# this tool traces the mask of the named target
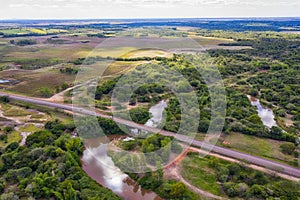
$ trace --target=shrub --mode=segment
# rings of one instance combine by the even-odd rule
[[[285,154],[292,155],[294,152],[296,148],[294,144],[289,142],[288,142],[286,143],[285,143],[281,145],[280,146],[281,151]]]

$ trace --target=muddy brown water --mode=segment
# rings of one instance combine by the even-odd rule
[[[85,140],[85,150],[83,154],[82,161],[82,168],[89,176],[100,184],[110,189],[122,198],[126,200],[163,200],[157,194],[152,191],[141,188],[135,181],[130,178],[117,167],[115,165],[111,158],[107,154],[108,142],[115,139],[124,139],[124,136],[113,135],[106,138],[97,138]],[[167,105],[167,101],[161,101],[156,105],[152,106],[149,111],[153,117],[147,121],[146,126],[157,127],[164,122],[163,112]]]
[[[101,144],[101,138],[97,139],[91,139],[85,141],[85,146],[86,148],[83,154],[82,161],[82,168],[88,175],[90,177],[101,185],[110,189],[116,194],[120,196],[122,199],[129,200],[141,200],[139,199],[148,200],[163,200],[157,194],[152,191],[141,188],[135,181],[128,177],[128,175],[122,172],[119,168],[115,166],[111,158],[107,154],[107,144]]]

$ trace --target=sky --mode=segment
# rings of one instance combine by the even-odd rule
[[[94,19],[117,18],[208,18],[231,17],[299,17],[300,5],[300,0],[0,0],[0,19]]]

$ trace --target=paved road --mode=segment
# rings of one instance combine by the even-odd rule
[[[113,120],[121,124],[127,125],[127,126],[155,133],[158,132],[166,136],[172,136],[182,142],[188,143],[196,147],[201,148],[207,150],[212,150],[212,152],[226,156],[246,161],[250,163],[264,167],[285,174],[300,178],[300,169],[295,168],[284,164],[262,158],[239,152],[233,150],[218,146],[214,146],[210,144],[203,142],[195,140],[187,136],[181,135],[175,133],[162,130],[155,128],[149,127],[139,124],[134,123],[134,122],[114,117]],[[97,116],[105,118],[111,118],[110,116],[99,113],[94,112],[86,109],[75,107],[71,105],[62,104],[49,102],[41,99],[34,98],[8,94],[2,93],[0,91],[0,96],[9,96],[11,99],[30,103],[47,106],[55,108],[58,108],[92,116]]]

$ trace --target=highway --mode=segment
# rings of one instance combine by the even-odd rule
[[[268,169],[299,178],[300,178],[300,169],[296,168],[274,161],[240,152],[236,151],[226,148],[209,144],[201,141],[195,140],[187,136],[181,135],[175,133],[154,128],[135,123],[131,121],[126,120],[119,118],[113,117],[112,120],[121,124],[134,128],[147,131],[161,134],[167,136],[173,136],[178,140],[182,142],[191,144],[193,146],[207,150],[212,150],[212,152],[239,160],[246,161],[253,164],[264,167]],[[7,96],[11,99],[34,104],[40,105],[67,110],[87,115],[97,116],[105,118],[111,118],[111,116],[85,109],[84,108],[74,107],[71,105],[49,102],[45,100],[36,98],[8,94],[0,92],[0,96]]]

